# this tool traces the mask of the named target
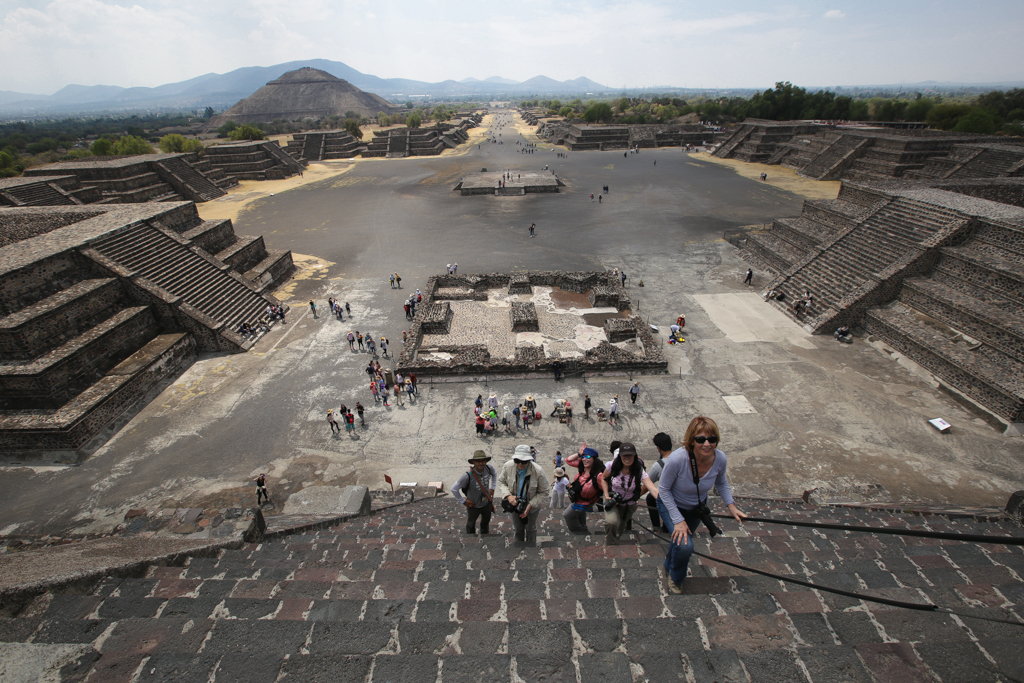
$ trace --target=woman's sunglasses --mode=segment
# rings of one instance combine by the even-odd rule
[[[707,442],[714,444],[718,443],[720,437],[716,436],[711,436],[707,437],[703,436],[697,436],[693,438],[696,444],[703,444]]]

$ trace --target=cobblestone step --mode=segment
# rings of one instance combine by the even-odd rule
[[[463,511],[448,497],[391,509],[328,529],[221,552],[220,557],[192,558],[183,566],[153,567],[141,578],[109,578],[90,588],[45,594],[0,622],[0,640],[13,643],[82,643],[87,653],[64,671],[86,681],[268,681],[291,680],[451,682],[474,681],[762,681],[1005,680],[1022,675],[1018,627],[893,608],[786,584],[695,557],[682,596],[666,591],[663,546],[645,532],[635,531],[631,542],[605,547],[597,537],[567,534],[558,511],[541,511],[537,546],[512,543],[509,516],[497,514],[486,537],[463,534]],[[1019,548],[749,523],[722,523],[728,535],[711,541],[699,533],[697,549],[725,559],[826,584],[914,602],[930,602],[983,615],[1017,619],[1024,599],[1024,557]],[[980,533],[1021,535],[1005,518],[920,517],[888,509],[805,506],[801,503],[739,500],[747,513],[807,520]],[[648,514],[641,508],[636,519],[648,524]]]

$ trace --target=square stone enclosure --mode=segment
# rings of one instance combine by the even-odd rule
[[[520,377],[540,371],[549,371],[557,360],[569,374],[636,373],[663,373],[668,369],[659,344],[641,318],[631,314],[631,301],[620,280],[610,272],[593,271],[587,272],[542,271],[538,272],[432,276],[425,286],[423,306],[418,307],[408,340],[398,360],[398,370],[423,376],[434,376],[475,378],[480,375]]]

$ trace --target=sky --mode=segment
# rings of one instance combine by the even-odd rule
[[[520,81],[542,74],[560,81],[584,76],[611,87],[769,88],[779,80],[806,87],[910,83],[928,81],[975,83],[1024,80],[1024,0],[884,0],[716,2],[682,0],[621,2],[590,0],[249,0],[0,0],[0,90],[49,95],[67,85],[155,86],[247,66],[267,66],[300,59],[327,58],[383,78],[409,78],[430,82],[499,76]]]

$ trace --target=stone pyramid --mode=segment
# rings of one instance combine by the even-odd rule
[[[321,70],[307,67],[288,72],[277,79],[269,82],[250,96],[237,103],[227,111],[211,119],[207,127],[213,129],[231,120],[239,124],[269,122],[279,118],[287,121],[309,118],[317,119],[333,115],[343,116],[346,111],[354,111],[362,116],[375,117],[379,112],[392,113],[399,109],[377,95],[365,92],[346,81]]]

